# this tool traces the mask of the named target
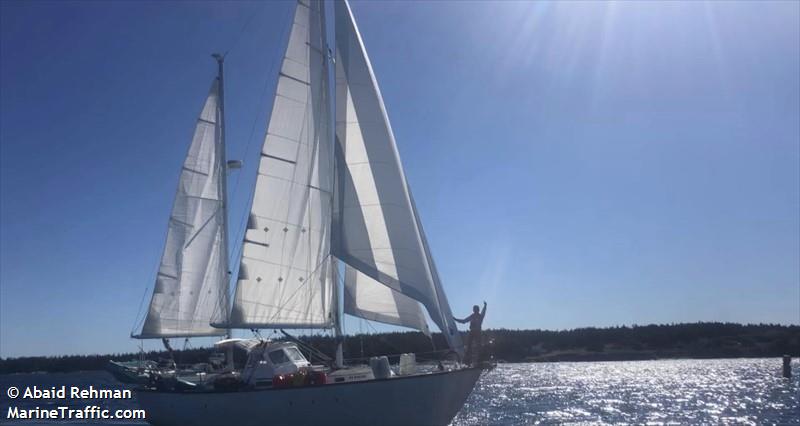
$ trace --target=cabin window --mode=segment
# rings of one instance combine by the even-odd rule
[[[284,349],[290,359],[295,362],[306,362],[306,359],[304,357],[297,348],[291,347],[289,347]]]
[[[272,363],[278,365],[276,364],[281,364],[289,362],[289,358],[288,358],[283,350],[277,350],[269,353],[269,357]]]

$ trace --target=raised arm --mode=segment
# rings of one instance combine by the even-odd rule
[[[486,301],[484,301],[483,306],[483,308],[480,314],[482,319],[484,318],[486,313],[487,305]]]

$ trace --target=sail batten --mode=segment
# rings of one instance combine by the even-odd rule
[[[224,334],[224,330],[213,328],[209,323],[226,317],[228,308],[227,255],[224,245],[225,237],[224,198],[224,160],[222,151],[221,100],[219,79],[215,79],[198,120],[190,148],[182,166],[179,182],[168,223],[167,237],[149,307],[140,333],[133,337],[146,338],[214,336]]]

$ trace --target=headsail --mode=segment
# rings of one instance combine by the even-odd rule
[[[209,323],[227,317],[228,303],[227,254],[224,247],[225,234],[224,219],[224,155],[221,151],[222,121],[219,80],[215,79],[196,126],[192,142],[183,166],[169,222],[166,242],[147,315],[138,338],[180,337],[222,335],[226,331],[210,327]]]
[[[288,44],[283,60],[266,138],[263,145],[254,196],[243,245],[241,265],[233,308],[228,326],[234,328],[282,327],[290,328],[319,328],[332,326],[334,313],[331,307],[333,299],[332,263],[329,254],[332,186],[329,91],[323,2],[319,1],[298,1]]]
[[[432,319],[444,333],[450,347],[460,353],[463,348],[429,253],[412,201],[397,151],[393,135],[377,83],[347,2],[336,2],[336,144],[335,149],[336,175],[332,252],[351,267],[397,292],[422,303]]]
[[[424,315],[418,302],[386,286],[353,268],[346,265],[344,284],[343,309],[344,313],[369,320],[416,329],[430,336],[430,331]]]

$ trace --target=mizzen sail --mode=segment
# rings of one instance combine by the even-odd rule
[[[215,79],[197,122],[192,142],[182,168],[168,226],[167,237],[147,315],[138,338],[181,337],[220,335],[226,331],[210,327],[209,323],[226,317],[228,308],[227,252],[225,254],[224,179],[225,166],[221,143],[222,133],[222,117],[219,80]]]

